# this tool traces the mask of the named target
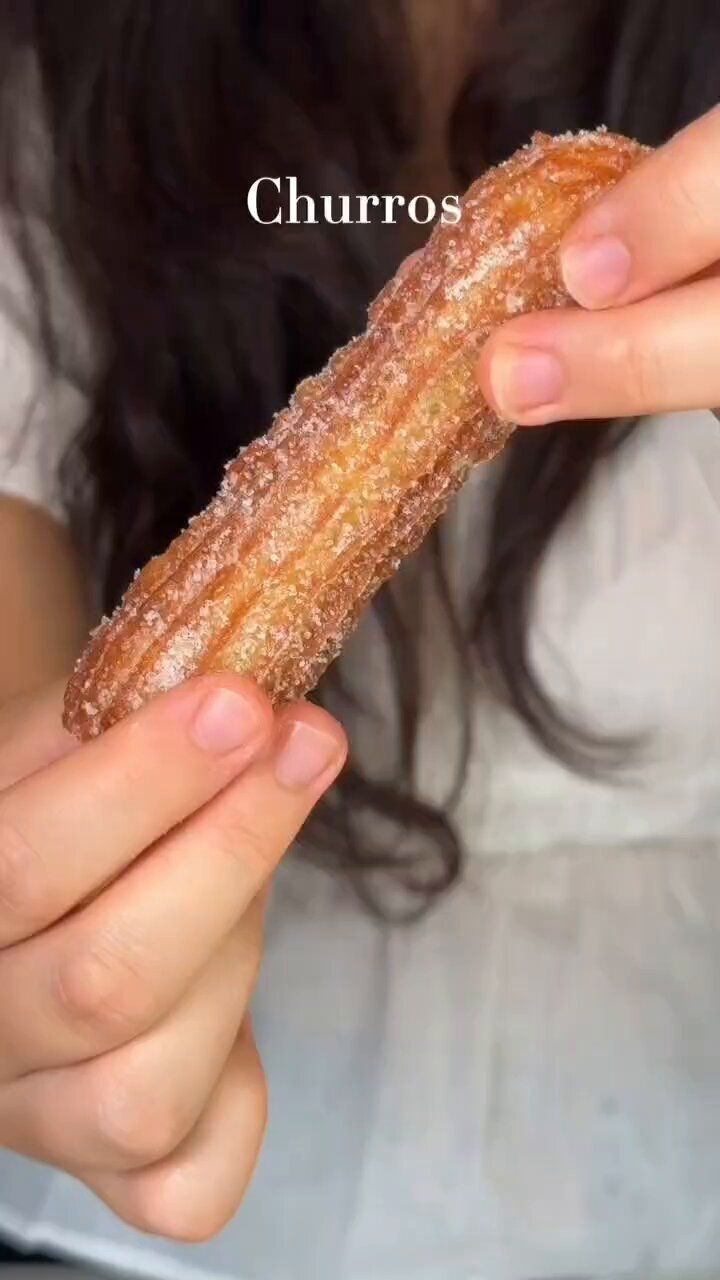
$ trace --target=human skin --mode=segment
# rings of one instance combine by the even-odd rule
[[[544,425],[553,421],[641,415],[720,406],[720,109],[715,109],[674,137],[581,216],[560,248],[564,283],[580,309],[529,315],[514,319],[493,335],[481,353],[479,368],[481,389],[498,413],[525,426]]]
[[[156,702],[82,748],[60,729],[61,686],[17,700],[9,695],[48,680],[67,665],[75,634],[64,636],[56,651],[37,653],[30,676],[7,641],[16,628],[42,626],[43,612],[32,594],[12,587],[18,576],[37,576],[51,543],[65,584],[62,605],[81,635],[83,623],[70,551],[45,521],[13,503],[1,502],[2,519],[16,541],[12,582],[0,564],[5,623],[0,640],[3,706],[0,735],[0,1142],[77,1174],[131,1225],[179,1239],[202,1239],[214,1234],[235,1211],[251,1176],[265,1123],[265,1083],[246,1012],[261,952],[262,894],[295,831],[341,766],[345,742],[338,727],[317,710],[298,705],[274,719],[260,694],[233,677],[191,683]],[[488,343],[480,358],[480,384],[497,410],[527,426],[556,420],[655,412],[720,404],[720,278],[720,112],[714,111],[661,149],[580,219],[562,246],[565,282],[582,309],[510,320]],[[257,737],[239,747],[209,752],[191,738],[202,700],[211,690],[229,694],[257,715]],[[278,743],[295,722],[311,729],[305,759],[318,765],[326,741],[330,760],[306,785],[288,787],[277,780]],[[558,360],[561,380],[542,385],[542,357]],[[227,702],[218,725],[236,721]],[[579,251],[591,245],[589,272]],[[211,1054],[197,1054],[197,1044],[213,1044]]]
[[[123,1219],[142,1230],[184,1241],[200,1241],[217,1233],[234,1214],[251,1177],[263,1138],[267,1107],[264,1076],[247,1012],[260,962],[266,891],[272,875],[310,811],[342,767],[346,740],[336,723],[319,708],[297,704],[274,716],[267,700],[250,682],[230,676],[192,680],[91,743],[80,747],[61,727],[62,684],[6,703],[0,716],[0,1145],[66,1170],[84,1181]]]

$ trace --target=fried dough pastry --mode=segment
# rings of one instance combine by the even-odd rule
[[[322,373],[305,381],[267,434],[242,452],[229,466],[217,497],[167,549],[138,575],[112,618],[103,620],[71,678],[65,700],[65,725],[80,738],[95,736],[157,694],[195,674],[228,670],[254,678],[276,704],[307,694],[336,654],[370,598],[425,536],[473,465],[491,459],[509,439],[514,425],[498,419],[481,398],[475,370],[477,356],[488,335],[512,315],[568,304],[558,270],[558,243],[586,204],[618,181],[644,154],[637,143],[602,131],[552,139],[543,135],[473,185],[464,199],[460,224],[438,225],[422,253],[387,286],[370,310],[367,332],[336,354]]]

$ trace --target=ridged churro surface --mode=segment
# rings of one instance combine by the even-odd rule
[[[585,205],[621,178],[644,154],[637,143],[602,131],[553,139],[543,136],[472,185],[464,200],[459,225],[438,225],[422,253],[383,292],[370,309],[367,332],[336,354],[322,373],[305,381],[265,437],[252,444],[229,466],[217,497],[167,549],[138,575],[115,614],[96,630],[67,687],[65,725],[81,738],[97,735],[129,712],[193,674],[227,669],[253,677],[277,704],[308,692],[335,656],[368,600],[423,538],[473,465],[490,459],[504,446],[514,427],[497,419],[481,398],[474,369],[478,352],[491,332],[513,315],[567,304],[558,269],[558,243]]]

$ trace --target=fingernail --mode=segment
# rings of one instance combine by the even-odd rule
[[[551,353],[537,349],[504,347],[498,350],[493,357],[490,372],[491,389],[497,406],[502,414],[510,420],[529,411],[556,404],[562,395],[565,380],[563,367],[559,359]]]
[[[276,779],[283,786],[292,790],[303,790],[317,783],[334,763],[340,764],[341,753],[337,738],[302,721],[295,721],[286,731],[281,741],[275,764]]]
[[[618,299],[626,289],[630,280],[632,261],[629,249],[618,237],[604,236],[567,246],[562,253],[561,264],[564,283],[569,293],[581,306],[592,307],[607,305]]]
[[[241,693],[228,689],[216,689],[209,693],[202,702],[191,725],[191,736],[199,749],[213,754],[222,755],[250,745],[255,738],[259,737],[263,722],[259,707],[252,697],[245,697]]]

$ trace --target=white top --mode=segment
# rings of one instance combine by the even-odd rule
[[[62,519],[62,504],[57,468],[72,438],[84,421],[88,402],[75,383],[49,374],[42,357],[35,309],[28,292],[27,280],[10,237],[0,229],[0,482],[3,492],[37,503]],[[46,245],[53,307],[63,327],[65,352],[75,367],[87,373],[91,366],[90,338],[48,236],[37,223],[32,229],[38,245]]]
[[[0,1155],[0,1229],[15,1240],[156,1278],[221,1280],[498,1280],[621,1273],[689,1277],[720,1268],[720,616],[720,426],[710,413],[652,419],[596,473],[592,487],[550,550],[541,575],[533,650],[538,667],[559,696],[609,730],[651,732],[649,755],[633,784],[618,788],[580,781],[537,749],[514,719],[478,694],[476,749],[458,817],[471,855],[463,884],[415,928],[382,929],[327,874],[291,859],[278,876],[255,1020],[270,1080],[272,1116],[267,1146],[244,1209],[217,1242],[191,1248],[145,1238],[120,1223],[73,1179],[9,1154]],[[54,494],[41,458],[44,432],[72,430],[82,412],[67,389],[53,408],[39,415],[22,465],[4,465],[1,487],[53,506]],[[436,690],[423,738],[427,790],[442,791],[456,740],[436,613],[431,660]],[[0,331],[6,439],[16,430],[34,359],[8,318]],[[475,577],[481,543],[477,526],[492,471],[483,471],[448,516],[456,563]],[[370,670],[381,677],[384,658],[369,619],[347,656],[360,684]],[[368,720],[355,727],[377,746],[391,739]]]

